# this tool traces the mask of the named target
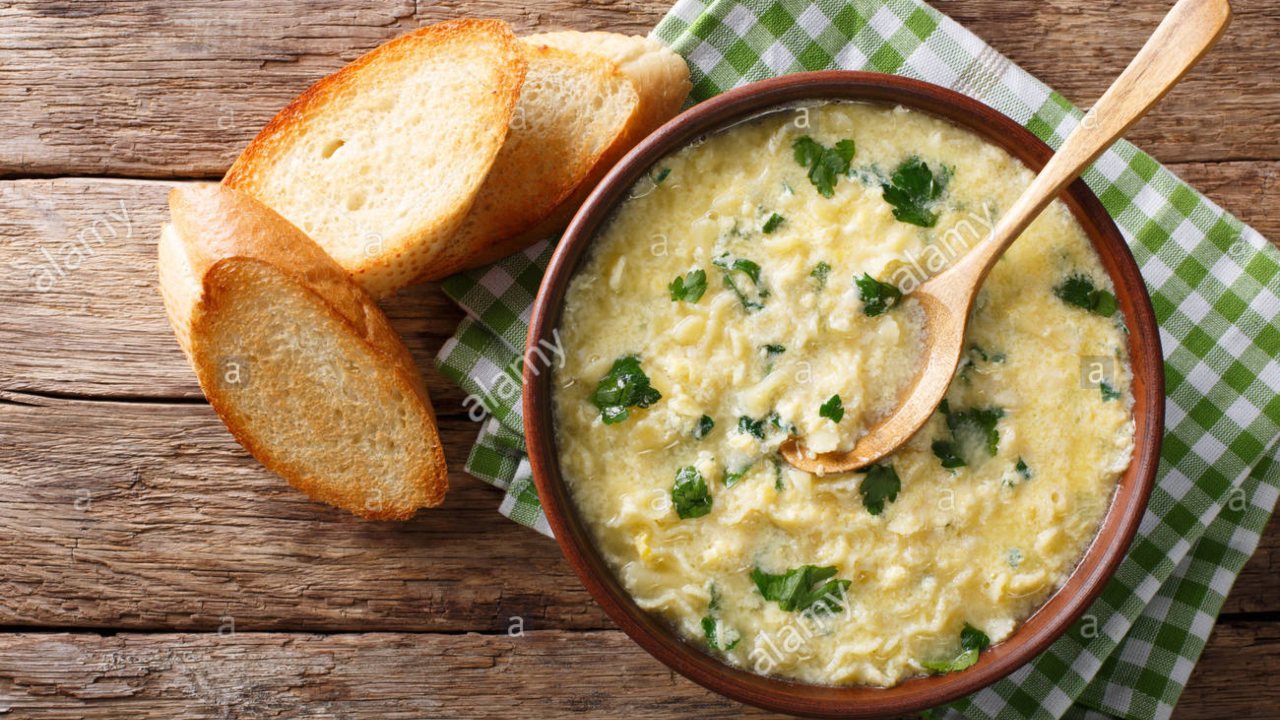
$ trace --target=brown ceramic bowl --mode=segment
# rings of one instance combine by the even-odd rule
[[[681,638],[661,619],[638,608],[594,546],[590,532],[580,518],[560,473],[552,413],[551,374],[527,363],[524,372],[524,419],[533,474],[545,512],[563,551],[585,586],[616,623],[634,640],[668,666],[700,684],[736,700],[779,712],[822,717],[869,718],[907,714],[957,699],[1001,679],[1042,652],[1080,616],[1103,589],[1127,551],[1146,506],[1156,470],[1162,436],[1164,403],[1162,355],[1153,311],[1137,266],[1110,216],[1082,181],[1074,182],[1063,198],[1087,233],[1115,285],[1118,302],[1127,323],[1135,402],[1136,437],[1133,459],[1119,483],[1096,538],[1064,586],[1006,640],[984,652],[976,664],[963,672],[910,679],[892,688],[818,686],[759,675],[728,665]],[[550,341],[559,322],[567,286],[593,239],[632,185],[659,160],[696,139],[773,108],[806,101],[850,100],[897,104],[945,118],[1004,149],[1038,172],[1052,155],[1051,149],[1014,121],[980,103],[942,87],[900,77],[867,73],[831,71],[789,75],[740,87],[698,105],[663,126],[625,157],[593,192],[577,214],[557,248],[534,305],[528,342],[531,349],[541,340]]]

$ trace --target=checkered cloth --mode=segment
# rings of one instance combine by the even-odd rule
[[[1157,482],[1134,544],[1112,582],[1080,622],[1038,658],[1003,681],[933,713],[936,717],[997,718],[1168,718],[1240,569],[1255,549],[1277,499],[1280,480],[1277,444],[1280,432],[1280,254],[1263,239],[1129,143],[1121,141],[1083,176],[1124,233],[1151,293],[1164,345],[1168,399],[1166,433]],[[917,0],[790,0],[680,0],[653,33],[690,62],[695,102],[751,81],[796,71],[838,68],[900,74],[946,86],[977,99],[1013,118],[1056,148],[1081,119],[1081,111],[947,17]],[[443,288],[469,315],[438,357],[439,368],[473,395],[467,402],[483,425],[466,467],[470,473],[505,490],[501,513],[549,535],[524,453],[520,402],[520,361],[531,303],[553,246],[546,241],[493,266],[449,278]]]

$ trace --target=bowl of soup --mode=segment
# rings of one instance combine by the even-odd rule
[[[1122,560],[1144,511],[1156,469],[1163,423],[1162,363],[1154,314],[1136,265],[1115,225],[1083,182],[1077,181],[1037,219],[994,268],[974,305],[962,360],[944,401],[924,428],[890,456],[856,472],[815,475],[786,464],[778,448],[792,437],[814,452],[844,451],[903,400],[921,363],[928,332],[910,292],[980,242],[1052,154],[1047,146],[1009,118],[950,90],[901,77],[852,72],[789,75],[735,89],[684,112],[641,144],[606,177],[582,207],[554,253],[532,312],[529,348],[561,347],[563,365],[524,364],[524,404],[529,454],[540,497],[559,544],[589,591],[626,633],[671,668],[724,695],[776,711],[830,717],[879,717],[933,707],[989,685],[1035,657],[1085,612]]]

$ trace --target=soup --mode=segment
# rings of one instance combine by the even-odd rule
[[[1134,448],[1134,425],[1125,332],[1108,277],[1080,225],[1060,201],[1050,206],[996,265],[977,299],[961,364],[944,402],[926,426],[892,456],[860,472],[815,476],[789,466],[777,452],[782,441],[797,435],[813,451],[845,450],[900,401],[919,365],[924,338],[911,290],[978,243],[1032,179],[1032,173],[1001,149],[943,120],[904,108],[860,103],[830,103],[773,112],[688,145],[655,165],[602,230],[570,283],[558,332],[567,356],[553,383],[556,440],[563,477],[599,549],[633,599],[707,652],[753,672],[820,684],[889,686],[919,674],[963,670],[990,644],[1004,640],[1065,581],[1095,535]]]

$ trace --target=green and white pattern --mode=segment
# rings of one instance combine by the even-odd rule
[[[1039,658],[993,686],[934,713],[936,717],[997,718],[1166,718],[1171,714],[1238,572],[1255,549],[1280,493],[1280,252],[1128,142],[1119,142],[1084,177],[1120,227],[1135,256],[1153,300],[1164,346],[1168,398],[1165,442],[1157,485],[1133,546],[1115,578],[1081,621]],[[885,72],[918,78],[958,90],[1010,116],[1056,148],[1081,119],[1082,112],[947,17],[917,0],[792,1],[738,0],[680,0],[653,33],[689,61],[697,102],[744,83],[791,72],[836,68]],[[552,248],[542,243],[490,267],[449,278],[444,289],[469,315],[437,358],[441,370],[473,395],[470,405],[484,424],[466,467],[471,474],[506,490],[501,513],[549,535],[524,454],[519,388],[520,364],[530,305]]]

